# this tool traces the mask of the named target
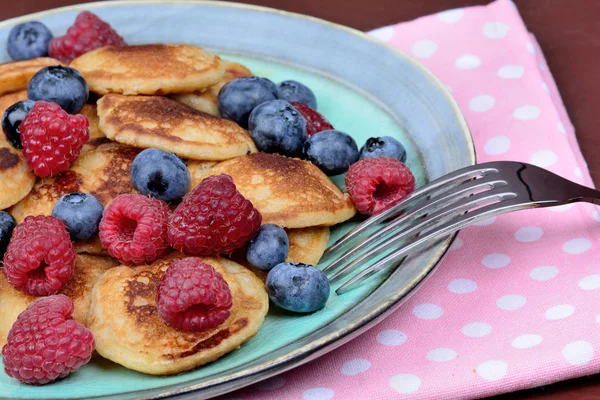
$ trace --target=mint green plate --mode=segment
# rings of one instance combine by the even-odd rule
[[[352,135],[360,146],[370,137],[387,135],[396,137],[404,143],[408,152],[407,163],[417,178],[418,185],[475,162],[473,143],[464,119],[455,103],[442,84],[425,68],[399,51],[386,46],[357,31],[312,18],[269,9],[232,3],[179,1],[137,1],[96,3],[48,11],[0,23],[0,43],[5,43],[12,25],[29,20],[41,20],[57,35],[62,35],[80,10],[91,9],[117,29],[130,44],[161,42],[198,44],[228,59],[246,64],[256,75],[268,77],[276,82],[293,78],[310,86],[317,96],[320,111],[336,128]],[[0,372],[0,397],[42,399],[103,398],[150,398],[168,396],[180,398],[207,398],[251,384],[311,360],[341,345],[375,324],[400,305],[402,300],[432,271],[451,243],[453,237],[433,244],[425,250],[406,259],[400,268],[376,276],[359,288],[340,296],[332,294],[325,308],[311,315],[301,316],[284,312],[273,307],[258,334],[239,349],[206,366],[184,374],[168,377],[154,377],[128,370],[107,360],[96,359],[65,380],[41,387],[23,385]],[[346,223],[332,229],[332,242],[350,229],[354,223]],[[10,61],[3,45],[0,51],[0,61]],[[341,186],[344,180],[338,177],[333,180]]]

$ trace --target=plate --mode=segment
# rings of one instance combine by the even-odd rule
[[[431,72],[405,54],[357,31],[310,17],[260,7],[229,3],[197,1],[136,1],[95,3],[53,10],[6,21],[0,23],[0,43],[5,43],[12,25],[30,20],[41,20],[56,35],[62,35],[82,10],[91,10],[112,25],[131,44],[160,42],[197,44],[223,57],[246,64],[256,75],[268,77],[276,82],[287,79],[297,79],[313,89],[319,102],[318,108],[336,128],[352,135],[360,146],[370,137],[387,135],[396,137],[404,143],[408,152],[407,164],[415,174],[419,185],[452,171],[475,163],[474,147],[467,125],[457,105],[445,88]],[[341,296],[333,294],[323,310],[304,317],[273,309],[258,334],[239,349],[206,366],[184,374],[168,377],[154,377],[131,371],[103,359],[96,359],[66,379],[43,387],[22,385],[4,374],[0,373],[0,393],[2,397],[39,399],[62,398],[149,398],[166,396],[206,398],[234,390],[282,372],[318,357],[350,340],[381,320],[398,306],[433,270],[454,239],[449,237],[406,259],[400,268],[379,274],[360,287]],[[346,223],[332,230],[332,241],[346,232],[355,224]],[[0,46],[0,61],[10,61],[4,46]],[[337,178],[336,183],[343,184],[343,179]]]

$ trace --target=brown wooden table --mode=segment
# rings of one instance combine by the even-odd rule
[[[579,142],[595,182],[600,186],[600,134],[595,125],[600,122],[596,116],[600,107],[600,80],[599,76],[600,56],[600,0],[514,0],[529,30],[534,33],[545,54],[550,69],[554,76],[572,121],[576,129]],[[362,30],[368,30],[378,27],[412,19],[447,9],[468,6],[486,4],[492,0],[271,0],[238,1],[257,4],[315,16]],[[494,399],[579,400],[600,399],[600,376],[592,376],[498,397]],[[61,6],[85,2],[90,0],[2,0],[0,6],[0,20]]]

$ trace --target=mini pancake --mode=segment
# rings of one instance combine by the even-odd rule
[[[232,293],[233,303],[229,318],[216,328],[201,332],[189,332],[177,330],[166,325],[158,315],[155,304],[157,286],[164,272],[175,260],[184,257],[177,252],[148,266],[139,266],[132,268],[123,266],[111,269],[100,278],[92,292],[92,303],[89,316],[89,327],[96,341],[96,349],[100,355],[130,369],[153,375],[167,375],[180,373],[208,363],[237,348],[244,342],[254,336],[262,324],[268,309],[269,300],[263,284],[254,274],[241,265],[222,258],[202,258],[219,272],[227,282]]]
[[[105,257],[97,257],[86,255],[77,255],[73,275],[63,290],[59,292],[68,296],[74,303],[74,309],[73,318],[82,324],[87,325],[87,318],[91,302],[91,294],[93,286],[103,273],[119,264],[116,260]],[[12,287],[6,279],[3,273],[0,273],[0,349],[6,342],[7,336],[10,329],[20,313],[24,311],[29,305],[35,301],[39,297],[26,294]]]
[[[27,196],[33,188],[36,181],[36,177],[30,169],[20,151],[14,148],[4,139],[4,135],[1,135],[0,140],[0,210],[5,209],[17,203]]]
[[[185,158],[201,160],[225,160],[257,151],[255,146],[247,131],[234,122],[197,111],[165,97],[155,96],[127,96],[111,94],[103,97],[98,101],[98,109],[100,128],[111,140],[143,148],[159,148],[176,154]]]
[[[3,115],[7,108],[20,101],[26,100],[28,97],[26,89],[21,91],[9,93],[0,96],[0,119]]]
[[[11,62],[0,64],[0,95],[7,93],[19,91],[26,89],[30,80],[34,74],[44,67],[62,65],[60,61],[47,57],[42,58],[35,58],[35,59]]]
[[[205,177],[220,174],[230,175],[233,179],[238,191],[258,209],[262,216],[262,224],[272,223],[285,228],[301,228],[315,226],[331,226],[345,221],[355,216],[356,210],[348,194],[341,191],[319,168],[307,161],[259,152],[219,163],[200,175],[201,171],[195,164],[191,170],[193,186]]]
[[[186,44],[148,44],[116,47],[110,46],[101,48],[88,52],[72,61],[70,66],[78,70],[85,78],[91,91],[99,94],[118,93],[129,95],[144,94],[148,95],[190,92],[201,90],[218,83],[223,77],[225,69],[219,57],[209,54],[199,47]]]
[[[111,257],[107,250],[103,247],[101,241],[97,235],[87,241],[79,242],[74,242],[73,245],[74,249],[77,254],[85,254],[104,257]]]
[[[89,129],[90,141],[101,138],[105,138],[106,136],[102,131],[99,126],[99,119],[97,110],[97,106],[94,104],[86,104],[79,113],[85,116],[88,120],[90,124]]]
[[[183,104],[200,111],[216,116],[220,116],[217,104],[218,100],[218,95],[222,87],[227,83],[232,80],[242,77],[253,76],[252,72],[247,68],[241,64],[225,60],[221,60],[225,66],[225,73],[220,82],[204,90],[190,93],[183,93],[171,95],[171,98]]]

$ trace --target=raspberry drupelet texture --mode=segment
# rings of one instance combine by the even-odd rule
[[[318,112],[311,108],[307,105],[303,103],[299,102],[291,102],[292,106],[305,118],[306,122],[306,133],[310,136],[322,131],[334,129],[334,127],[329,123],[325,117]]]
[[[345,177],[346,187],[358,211],[363,214],[375,215],[395,205],[415,189],[415,179],[409,168],[404,164],[396,159],[385,157],[363,159],[352,165]]]
[[[17,289],[26,293],[37,296],[44,296],[58,292],[64,287],[72,275],[75,263],[75,252],[65,225],[61,220],[50,216],[29,216],[20,224],[15,227],[4,260],[3,272],[8,282]]]
[[[229,317],[232,304],[232,296],[228,285],[224,278],[210,265],[195,257],[189,257],[174,262],[164,274],[158,287],[156,304],[159,317],[168,325],[176,329],[191,331],[205,331],[216,327],[222,323]]]
[[[189,255],[206,255],[229,254],[235,250],[242,247],[257,233],[262,221],[262,217],[249,200],[245,199],[237,190],[232,178],[228,175],[222,174],[206,178],[191,192],[186,195],[182,202],[170,216],[168,234],[170,244],[177,250]]]
[[[71,163],[77,159],[83,146],[89,139],[89,122],[84,115],[68,115],[58,104],[42,101],[37,101],[20,125],[21,138],[23,149],[23,154],[28,164],[37,176],[42,177],[54,176],[69,169]]]
[[[74,308],[73,302],[65,295],[60,294],[38,299],[19,315],[8,334],[7,342],[2,349],[4,369],[8,375],[24,383],[38,385],[46,384],[65,377],[88,363],[95,348],[95,343],[92,333],[81,324],[71,318]]]
[[[170,211],[168,205],[162,201],[137,194],[124,194],[116,197],[105,210],[99,226],[99,236],[103,246],[107,249],[110,255],[127,265],[137,265],[145,263],[151,263],[170,250],[167,238],[167,221]]]
[[[74,24],[67,31],[66,35],[54,38],[50,41],[49,48],[49,52],[50,56],[68,64],[74,59],[85,53],[95,49],[107,46],[122,46],[126,45],[125,40],[107,23],[94,14],[88,11],[83,11],[77,16]]]

